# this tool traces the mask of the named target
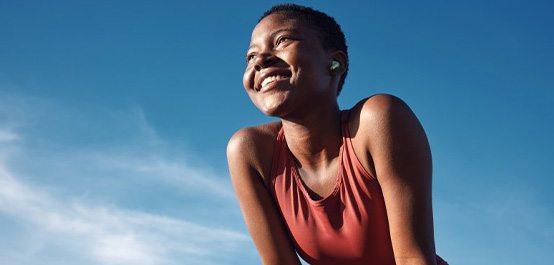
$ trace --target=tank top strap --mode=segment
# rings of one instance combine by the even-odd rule
[[[350,110],[341,110],[341,119],[342,135],[344,148],[345,155],[344,153],[344,158],[346,158],[346,163],[351,163],[354,167],[358,169],[360,176],[366,177],[376,181],[376,177],[368,172],[361,163],[358,157],[355,152],[350,134],[349,122],[350,114]]]
[[[273,187],[273,183],[274,185],[275,178],[278,174],[279,170],[283,167],[284,164],[286,159],[283,156],[284,150],[286,143],[282,126],[281,126],[275,140],[272,159],[270,171],[270,179],[269,184],[270,182],[271,189],[274,193]]]
[[[284,131],[282,125],[281,126],[278,132],[276,140],[278,141],[276,142],[282,142],[284,138]]]

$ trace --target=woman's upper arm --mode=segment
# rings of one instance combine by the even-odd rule
[[[435,264],[435,255],[432,210],[432,160],[428,140],[422,127],[415,115],[403,101],[393,96],[387,95],[378,95],[368,99],[364,104],[360,117],[360,125],[364,127],[364,137],[367,141],[366,149],[370,154],[374,164],[376,176],[383,192],[387,213],[393,249],[397,264]]]
[[[260,254],[263,264],[300,264],[296,255],[277,209],[265,185],[260,173],[259,167],[260,165],[259,156],[256,151],[257,135],[253,129],[242,129],[233,136],[229,142],[227,149],[227,154],[232,183],[237,197],[248,229]]]

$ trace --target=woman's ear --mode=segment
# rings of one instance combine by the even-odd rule
[[[340,64],[337,60],[333,59],[331,63],[330,70],[332,70],[332,71],[337,69],[340,65]]]
[[[342,51],[334,51],[330,53],[330,61],[329,66],[330,74],[334,75],[338,75],[341,76],[348,68],[348,60],[346,54]]]

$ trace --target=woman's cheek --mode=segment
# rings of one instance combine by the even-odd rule
[[[250,90],[253,89],[254,83],[254,71],[249,67],[247,67],[243,76],[243,85],[246,90]]]

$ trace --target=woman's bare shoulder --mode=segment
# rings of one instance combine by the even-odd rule
[[[257,150],[263,150],[266,145],[271,145],[274,143],[278,133],[281,127],[281,122],[274,122],[256,126],[246,127],[238,130],[230,139],[228,145],[228,149],[241,152],[254,152]]]
[[[403,100],[396,96],[389,94],[375,94],[359,101],[356,105],[351,108],[351,112],[353,116],[359,119],[363,122],[370,122],[375,119],[378,119],[391,114],[390,111],[405,110],[410,108],[407,105]]]
[[[246,127],[239,130],[230,138],[227,147],[227,154],[229,163],[247,163],[249,167],[254,169],[264,178],[269,175],[275,142],[279,131],[281,127],[281,122],[279,121],[250,127]]]
[[[360,133],[364,135],[367,133],[376,132],[377,129],[382,128],[409,121],[415,117],[409,106],[401,99],[396,96],[388,94],[376,94],[359,101],[350,111],[350,123],[355,125],[353,135]],[[365,137],[368,140],[372,140]]]
[[[373,161],[372,146],[378,145],[386,138],[390,136],[390,127],[397,127],[400,123],[405,123],[404,119],[409,118],[411,111],[404,101],[394,95],[386,94],[375,94],[360,101],[350,109],[349,122],[349,129],[355,153],[360,159],[363,166],[367,169],[370,174],[376,176],[375,166]]]

